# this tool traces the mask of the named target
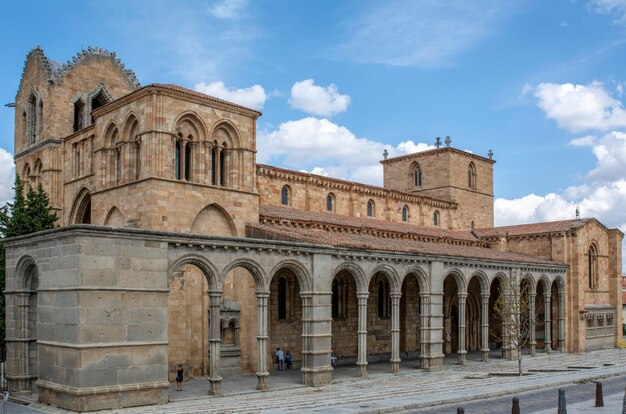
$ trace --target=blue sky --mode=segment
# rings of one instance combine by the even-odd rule
[[[65,61],[89,44],[115,51],[127,67],[134,70],[142,84],[154,82],[178,84],[260,109],[263,113],[258,124],[259,162],[376,184],[383,182],[379,161],[384,148],[396,155],[427,148],[437,136],[451,135],[453,146],[485,156],[490,148],[495,154],[496,225],[572,218],[577,204],[583,217],[595,216],[611,227],[626,229],[626,111],[623,106],[623,90],[626,83],[626,0],[383,1],[248,1],[244,0],[196,1],[61,1],[2,2],[0,6],[0,104],[0,202],[11,197],[14,110],[3,105],[14,101],[27,52],[40,44],[49,58]]]

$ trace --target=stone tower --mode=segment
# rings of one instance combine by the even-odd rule
[[[493,160],[447,146],[445,147],[387,159],[381,161],[384,173],[384,187],[388,189],[438,198],[457,203],[457,212],[446,220],[442,217],[432,218],[440,226],[452,229],[467,229],[493,227]]]

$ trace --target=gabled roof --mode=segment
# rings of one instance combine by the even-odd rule
[[[497,162],[491,158],[480,156],[470,152],[464,151],[451,147],[445,146],[447,147],[436,148],[428,150],[416,152],[409,154],[388,158],[380,161],[381,165],[382,164],[392,163],[411,158],[418,158],[426,155],[430,155],[436,153],[443,153],[448,152],[453,153],[467,157],[490,163],[490,164],[494,164]]]
[[[569,220],[515,225],[487,228],[479,229],[475,229],[474,232],[478,237],[483,238],[502,236],[515,236],[556,233],[572,231],[577,229],[592,221],[598,221],[594,219],[575,219]]]
[[[65,63],[48,58],[40,46],[35,46],[27,55],[18,92],[21,88],[25,69],[27,63],[31,58],[39,60],[47,75],[48,80],[52,83],[57,83],[70,72],[79,64],[91,56],[102,56],[110,58],[114,64],[124,73],[129,83],[136,88],[140,88],[140,84],[134,72],[130,69],[126,69],[124,65],[115,53],[103,48],[89,46],[87,49],[83,49]]]
[[[113,101],[106,104],[94,111],[94,114],[98,114],[106,112],[112,108],[115,108],[124,104],[123,102],[136,96],[141,96],[149,90],[153,90],[168,91],[188,96],[211,103],[217,103],[229,107],[245,111],[251,113],[255,116],[260,116],[261,112],[235,103],[224,100],[173,84],[166,84],[152,83],[135,90]]]
[[[372,235],[330,231],[321,229],[298,227],[279,226],[251,223],[246,225],[247,237],[275,240],[295,241],[306,242],[327,246],[364,250],[417,254],[502,262],[513,262],[531,265],[566,266],[561,263],[522,254],[507,252],[481,247],[432,242],[426,242],[396,238],[389,238],[377,237]]]
[[[324,226],[353,231],[369,230],[368,233],[386,233],[401,238],[407,238],[411,236],[425,240],[435,240],[457,242],[462,242],[466,244],[484,244],[469,231],[453,231],[437,227],[423,226],[405,223],[401,223],[377,219],[346,216],[334,213],[305,211],[289,207],[269,205],[260,205],[259,215],[261,223],[274,221],[287,222],[300,225],[304,224],[318,226]]]

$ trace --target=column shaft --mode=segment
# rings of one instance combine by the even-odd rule
[[[551,346],[551,293],[544,293],[544,310],[545,314],[544,317],[545,324],[544,329],[544,334],[545,338],[544,340],[545,346],[545,350],[550,353],[552,349]]]
[[[458,293],[458,301],[459,305],[458,310],[458,350],[457,352],[458,356],[458,364],[465,364],[466,355],[465,342],[466,325],[465,312],[467,293]]]
[[[257,358],[257,390],[266,390],[268,387],[267,379],[269,375],[267,357],[268,353],[267,349],[268,335],[268,305],[270,293],[268,292],[256,292],[257,302],[258,327],[257,344],[258,353]]]
[[[489,298],[490,297],[489,293],[482,293],[481,296],[481,354],[482,352],[481,360],[486,363],[489,359]]]
[[[564,310],[565,306],[565,292],[559,292],[558,297],[559,295],[558,301],[559,299],[558,306],[559,306],[558,311],[558,350],[564,353],[565,349],[565,314]]]
[[[530,352],[531,356],[536,356],[536,329],[535,310],[536,294],[530,293],[528,297],[529,303],[528,302],[529,322],[529,338]]]
[[[401,293],[392,293],[391,296],[392,307],[391,311],[391,332],[392,346],[391,353],[392,373],[398,373],[400,368],[399,345],[399,338],[400,330],[399,325],[400,301]]]
[[[357,363],[358,375],[362,378],[367,378],[367,302],[369,295],[368,291],[364,293],[357,293],[358,303],[358,356]]]
[[[210,336],[209,340],[210,344],[210,361],[209,378],[210,386],[209,395],[219,396],[222,395],[220,388],[220,384],[222,379],[219,372],[221,342],[220,321],[220,311],[222,295],[222,291],[210,291],[209,294],[210,318]]]

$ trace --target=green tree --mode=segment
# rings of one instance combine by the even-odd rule
[[[40,183],[35,191],[31,186],[28,191],[26,197],[24,197],[24,185],[19,176],[20,175],[16,175],[14,187],[15,194],[13,203],[8,203],[0,208],[0,290],[4,291],[5,287],[5,252],[3,242],[4,238],[14,237],[48,229],[56,227],[57,215],[53,211],[48,197]],[[5,342],[5,317],[4,296],[0,296],[0,347],[4,356]]]

